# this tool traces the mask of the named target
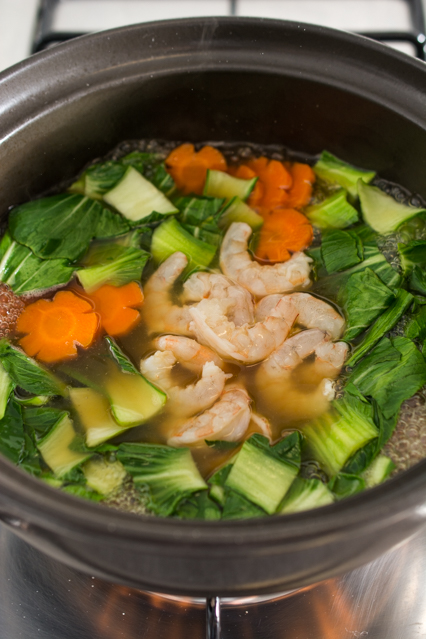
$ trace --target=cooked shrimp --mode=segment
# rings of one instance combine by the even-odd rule
[[[154,347],[161,351],[168,351],[172,352],[176,359],[179,362],[191,371],[197,374],[201,373],[205,363],[212,362],[219,368],[223,368],[224,362],[214,351],[192,339],[182,336],[168,335],[164,335],[156,338],[153,342]]]
[[[281,317],[267,317],[264,322],[259,322],[251,326],[247,324],[239,327],[235,326],[234,322],[228,319],[228,314],[233,305],[232,299],[205,299],[188,309],[192,319],[190,327],[199,341],[213,349],[222,357],[249,364],[261,361],[270,355],[286,338],[291,327]]]
[[[309,329],[317,328],[328,333],[332,339],[336,339],[340,337],[343,331],[345,324],[343,317],[328,303],[307,293],[298,292],[285,295],[286,296],[274,295],[268,296],[262,299],[258,304],[256,308],[256,321],[263,321],[267,316],[283,317],[291,326],[295,323]]]
[[[151,356],[141,361],[140,368],[143,375],[167,393],[170,404],[169,408],[175,416],[188,417],[208,408],[221,396],[226,380],[232,375],[227,375],[211,361],[207,362],[203,365],[201,378],[196,383],[189,385],[184,388],[176,385],[172,376],[172,370],[177,362],[175,355],[170,351],[157,351]]]
[[[260,298],[270,294],[287,292],[299,287],[307,287],[310,283],[309,275],[312,259],[308,257],[302,252],[294,253],[288,261],[271,265],[262,265],[251,259],[248,249],[248,240],[253,230],[245,223],[232,223],[223,240],[220,255],[220,266],[225,275],[229,277],[252,293],[255,297]]]
[[[251,400],[246,391],[241,388],[231,388],[224,391],[220,398],[212,407],[201,414],[193,418],[181,427],[178,432],[168,439],[168,445],[177,447],[200,442],[206,440],[241,441],[248,427],[251,416],[250,406]]]
[[[327,333],[318,329],[310,329],[298,333],[286,340],[282,346],[272,353],[270,357],[262,363],[257,372],[258,377],[271,379],[277,377],[281,378],[290,372],[306,358],[314,352],[316,356],[315,367],[321,370],[321,377],[336,377],[340,371],[347,353],[348,347],[344,342],[332,343]]]
[[[240,286],[222,274],[201,272],[203,273],[193,273],[183,286],[183,291],[182,300],[185,302],[198,302],[204,299],[228,299],[233,300],[234,304],[230,310],[229,319],[233,321],[237,327],[246,324],[252,324],[254,321],[254,305],[252,296],[244,287]]]
[[[191,335],[189,324],[191,320],[187,306],[180,306],[173,304],[171,297],[173,287],[176,281],[185,268],[188,262],[187,258],[182,252],[176,252],[166,259],[153,274],[144,286],[144,304],[142,308],[143,316],[150,333],[168,333],[172,332],[182,335]]]
[[[312,419],[324,413],[329,408],[329,401],[333,399],[335,394],[333,380],[339,373],[347,353],[348,347],[344,342],[332,343],[328,334],[318,329],[310,329],[296,334],[291,337],[264,362],[259,367],[256,374],[256,386],[262,393],[261,404],[269,410],[273,409],[276,413],[281,414],[290,420],[299,420]],[[315,361],[308,365],[310,369],[309,376],[310,381],[308,385],[300,387],[293,379],[292,372],[307,357],[315,352]],[[316,385],[312,383],[315,378],[317,381]]]
[[[251,421],[255,426],[256,430],[260,431],[261,434],[268,438],[271,443],[272,441],[272,433],[270,424],[268,420],[264,417],[252,411],[251,416]]]

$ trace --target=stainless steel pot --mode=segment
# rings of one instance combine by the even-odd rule
[[[0,212],[5,218],[9,207],[34,197],[58,182],[75,174],[88,160],[104,154],[122,139],[153,138],[193,141],[220,140],[283,144],[313,155],[325,148],[356,164],[376,169],[382,176],[426,197],[426,144],[426,65],[366,39],[314,26],[266,20],[213,18],[156,23],[134,26],[80,38],[36,56],[0,75]],[[252,521],[197,523],[133,516],[81,501],[42,484],[0,459],[0,511],[2,520],[31,544],[77,568],[120,583],[151,590],[192,595],[246,595],[282,591],[342,573],[371,560],[418,529],[426,518],[426,461],[377,488],[316,511]]]

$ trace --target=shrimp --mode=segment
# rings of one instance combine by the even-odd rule
[[[204,364],[210,361],[220,368],[224,368],[224,362],[214,351],[192,339],[183,336],[167,335],[163,335],[156,338],[153,342],[154,347],[161,351],[171,351],[178,361],[191,371],[197,374],[201,373],[203,368]]]
[[[283,317],[291,326],[296,323],[306,328],[317,328],[328,333],[332,339],[338,339],[341,335],[345,326],[345,322],[343,318],[330,304],[307,293],[298,292],[283,296],[277,295],[268,296],[262,299],[258,304],[256,308],[256,321],[263,321],[267,316]]]
[[[251,416],[250,406],[251,400],[245,389],[234,387],[224,391],[219,400],[209,409],[185,423],[167,442],[170,446],[178,447],[201,442],[206,439],[230,441],[240,441],[246,432],[250,422]]]
[[[316,356],[315,366],[320,368],[321,372],[321,377],[336,377],[340,371],[347,353],[348,347],[344,342],[332,343],[327,333],[316,328],[297,333],[285,341],[283,345],[279,348],[259,367],[257,375],[268,379],[280,377],[290,372],[307,357],[314,352]]]
[[[256,373],[256,382],[258,387],[262,392],[262,400],[269,409],[274,408],[275,412],[281,413],[289,419],[311,419],[320,415],[328,409],[329,401],[334,398],[333,380],[339,373],[343,365],[348,349],[348,345],[342,342],[333,343],[327,333],[316,328],[299,332],[291,337],[265,361],[260,365]],[[294,384],[291,377],[292,371],[307,357],[314,353],[316,357],[310,373],[310,380],[314,375],[319,382],[313,390],[300,391]]]
[[[241,326],[245,324],[252,324],[254,321],[254,305],[252,296],[246,289],[221,274],[201,272],[203,273],[195,273],[184,283],[182,299],[185,302],[198,302],[204,299],[230,299],[234,301],[229,317],[237,326]]]
[[[142,308],[143,316],[150,333],[168,333],[172,332],[182,335],[192,335],[189,326],[191,319],[187,306],[179,306],[172,303],[171,296],[172,290],[176,281],[187,265],[188,261],[187,257],[181,252],[176,252],[166,259],[153,274],[144,286],[144,304]]]
[[[212,299],[205,299],[188,309],[192,319],[190,327],[199,341],[213,349],[222,357],[231,359],[248,364],[258,362],[269,356],[286,338],[290,329],[286,321],[279,317],[267,317],[264,322],[259,322],[251,326],[247,324],[237,327],[234,322],[228,319],[228,314],[234,305],[232,299]]]
[[[258,414],[253,411],[251,414],[251,421],[254,425],[256,429],[263,435],[268,438],[271,443],[272,441],[272,433],[270,424],[268,420],[264,417]]]
[[[271,265],[262,265],[252,260],[248,251],[248,240],[253,230],[246,223],[232,223],[223,240],[220,255],[220,265],[223,273],[248,290],[253,295],[258,298],[271,294],[290,291],[298,287],[306,287],[310,285],[309,273],[312,260],[302,252],[295,252],[288,261]]]
[[[182,388],[175,384],[172,375],[172,370],[177,362],[175,355],[170,351],[157,351],[151,356],[141,361],[140,370],[146,378],[157,385],[167,393],[174,416],[188,417],[208,408],[219,398],[224,388],[226,380],[232,375],[226,374],[212,361],[206,362],[202,367],[201,378],[195,383]]]

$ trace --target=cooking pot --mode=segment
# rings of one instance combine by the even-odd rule
[[[0,213],[5,219],[9,207],[35,197],[62,180],[72,177],[90,160],[106,153],[122,140],[143,138],[190,141],[248,141],[265,144],[278,143],[311,155],[325,148],[357,165],[377,170],[380,175],[426,197],[426,65],[364,38],[312,25],[257,19],[211,18],[162,22],[133,26],[83,37],[30,58],[0,75]],[[426,520],[426,460],[375,489],[332,505],[304,513],[233,522],[192,522],[131,515],[75,498],[43,484],[0,458],[0,519],[29,543],[76,568],[108,580],[148,590],[198,596],[272,593],[298,587],[347,571],[373,559],[414,533]]]

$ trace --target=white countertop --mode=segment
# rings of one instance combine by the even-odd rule
[[[410,23],[406,4],[401,0],[183,0],[62,0],[58,6],[54,24],[55,29],[66,31],[98,30],[140,22],[169,18],[216,15],[230,15],[232,3],[237,15],[245,15],[280,18],[322,24],[333,27],[356,31],[381,30],[405,30]],[[38,0],[0,0],[0,71],[21,60],[29,54],[36,15]],[[426,12],[426,0],[423,0],[424,4]]]

